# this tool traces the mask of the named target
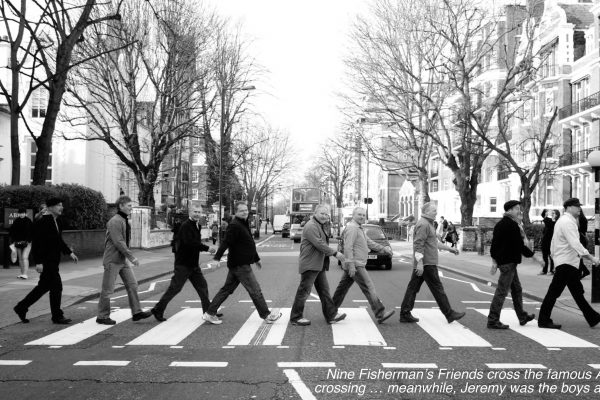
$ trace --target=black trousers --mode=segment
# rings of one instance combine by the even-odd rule
[[[542,248],[542,253],[544,264],[544,265],[542,272],[547,274],[548,270],[548,266],[550,266],[550,272],[554,272],[554,262],[550,254],[550,250],[549,247],[547,248]]]
[[[63,289],[61,277],[59,273],[59,262],[50,262],[48,263],[43,263],[43,271],[40,275],[39,281],[36,287],[32,289],[26,297],[15,306],[20,311],[27,312],[30,306],[37,302],[42,296],[48,292],[50,292],[49,297],[52,319],[54,321],[62,319],[64,316],[61,306],[62,289]]]
[[[584,289],[580,279],[580,273],[578,268],[567,264],[563,264],[556,267],[555,273],[541,306],[538,322],[542,324],[550,322],[552,310],[558,297],[560,297],[565,287],[568,287],[574,300],[583,314],[589,325],[592,326],[600,322],[600,314],[593,309],[584,297]]]
[[[163,314],[168,304],[182,289],[187,280],[191,282],[193,286],[200,298],[203,311],[206,312],[210,306],[210,302],[207,283],[199,266],[192,268],[182,265],[174,265],[174,274],[168,288],[154,308],[156,312]]]
[[[423,274],[419,277],[414,269],[407,287],[401,307],[401,314],[407,314],[411,312],[414,307],[416,296],[423,282],[427,284],[442,313],[448,318],[453,311],[441,281],[440,282],[438,270],[436,265],[426,265],[425,264]]]

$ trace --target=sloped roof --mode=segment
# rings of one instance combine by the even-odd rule
[[[575,29],[587,29],[592,25],[594,21],[594,17],[590,10],[592,3],[588,3],[584,4],[559,4],[559,6],[565,11],[568,23],[571,23],[575,25]]]

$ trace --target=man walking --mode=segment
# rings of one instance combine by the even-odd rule
[[[248,221],[248,208],[245,202],[235,202],[235,216],[229,225],[225,233],[225,237],[214,256],[214,260],[219,261],[226,249],[229,249],[227,264],[228,274],[224,285],[213,299],[211,304],[205,311],[203,318],[208,322],[214,324],[221,324],[222,320],[218,319],[217,312],[220,306],[235,290],[241,283],[248,292],[260,317],[270,325],[281,317],[281,312],[271,312],[268,307],[252,269],[251,265],[256,264],[259,269],[262,267]]]
[[[72,319],[65,318],[61,308],[62,282],[59,270],[61,254],[68,254],[75,263],[79,260],[62,238],[62,232],[56,220],[63,212],[62,198],[52,197],[46,201],[46,213],[34,223],[32,248],[37,270],[41,272],[38,284],[27,296],[13,308],[23,323],[29,322],[26,316],[29,307],[40,299],[45,293],[50,292],[49,296],[52,319],[55,324],[69,324]]]
[[[572,296],[590,327],[596,326],[600,321],[600,314],[592,308],[585,298],[583,286],[580,280],[579,259],[584,258],[596,265],[600,263],[597,257],[592,256],[580,243],[577,225],[577,220],[581,210],[581,204],[577,198],[571,198],[564,203],[565,213],[556,222],[551,243],[551,255],[555,262],[556,267],[554,276],[542,303],[538,322],[538,326],[542,328],[560,329],[562,325],[554,323],[550,317],[557,298],[561,295],[565,287],[569,288]]]
[[[178,233],[176,248],[174,272],[170,285],[157,304],[150,310],[157,320],[161,322],[166,320],[163,314],[168,304],[181,290],[188,279],[198,294],[200,298],[203,310],[208,310],[210,303],[207,283],[199,264],[199,255],[201,251],[209,251],[212,255],[217,250],[206,245],[201,242],[201,228],[199,223],[202,212],[202,207],[198,204],[192,204],[189,210],[189,217],[181,226]]]
[[[414,269],[410,281],[409,281],[401,308],[400,322],[411,323],[420,321],[410,313],[414,307],[416,296],[423,282],[426,282],[440,309],[449,323],[462,318],[466,314],[463,312],[457,312],[452,309],[439,277],[437,266],[438,262],[438,250],[446,250],[456,255],[459,253],[458,249],[447,246],[441,243],[438,239],[434,225],[436,214],[437,216],[437,206],[431,202],[423,205],[422,210],[422,216],[415,226],[413,244]]]
[[[127,219],[132,211],[132,200],[127,196],[122,195],[116,200],[117,212],[107,223],[103,261],[104,270],[101,291],[98,304],[98,313],[96,323],[106,325],[113,325],[117,322],[110,318],[110,297],[114,292],[114,287],[117,276],[120,276],[125,287],[132,315],[132,320],[136,321],[147,318],[152,314],[147,311],[142,311],[137,291],[138,284],[132,269],[128,261],[136,267],[140,264],[129,248],[131,233],[131,228]]]
[[[374,284],[366,270],[366,266],[369,250],[380,252],[384,252],[392,256],[393,254],[391,248],[379,244],[368,238],[362,226],[365,222],[366,218],[366,213],[365,209],[361,207],[357,207],[353,211],[352,221],[348,222],[344,231],[343,238],[345,263],[343,263],[344,274],[339,283],[333,297],[333,301],[336,307],[340,307],[348,291],[354,282],[358,284],[369,303],[378,323],[382,323],[394,314],[395,310],[385,311],[385,307],[377,295]]]
[[[501,270],[494,296],[491,303],[487,323],[488,329],[508,329],[509,326],[500,322],[500,315],[506,297],[510,288],[515,313],[522,326],[535,318],[535,314],[530,314],[523,310],[522,288],[517,271],[517,265],[521,263],[523,254],[526,257],[533,257],[533,251],[528,247],[529,243],[519,219],[521,213],[520,202],[516,200],[510,200],[504,204],[504,216],[494,227],[490,252],[492,259],[491,275],[495,274],[497,269]]]

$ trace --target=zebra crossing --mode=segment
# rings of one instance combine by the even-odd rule
[[[230,337],[223,335],[222,348],[231,348],[250,346],[273,346],[287,348],[294,345],[291,339],[286,342],[290,330],[309,329],[329,329],[333,348],[343,348],[349,346],[369,346],[395,350],[388,342],[396,343],[403,337],[397,333],[402,329],[419,329],[436,342],[441,349],[462,348],[489,348],[493,350],[504,349],[493,347],[503,336],[495,332],[478,329],[477,333],[464,324],[473,323],[471,319],[466,319],[448,324],[438,309],[432,308],[415,308],[412,313],[420,320],[415,324],[406,325],[391,321],[384,325],[377,325],[365,307],[340,308],[340,312],[346,313],[348,318],[335,324],[324,326],[315,325],[305,328],[290,328],[290,308],[279,308],[283,316],[273,324],[266,324],[255,310],[250,309],[250,314],[240,326],[234,326],[240,322],[228,321],[230,328],[227,332],[236,332]],[[131,336],[119,344],[125,346],[168,346],[175,347],[202,328],[205,322],[202,318],[203,312],[201,308],[186,307],[159,324],[147,325],[138,325],[150,328],[131,340]],[[116,325],[100,325],[95,322],[95,317],[57,331],[43,337],[25,343],[26,346],[72,346],[110,330],[118,330],[123,323],[131,319],[131,311],[127,309],[115,309],[110,316],[116,321]],[[524,326],[520,326],[513,310],[505,309],[502,313],[501,319],[510,325],[510,329],[525,338],[551,350],[565,348],[599,348],[598,343],[593,343],[561,330],[539,329],[535,320]],[[488,309],[471,308],[476,312],[475,316],[480,327],[484,325]],[[393,324],[394,329],[388,329]]]

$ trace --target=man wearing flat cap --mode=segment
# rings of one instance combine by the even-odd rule
[[[551,243],[551,254],[556,266],[554,276],[542,303],[538,322],[538,326],[542,328],[560,329],[562,325],[554,323],[550,317],[557,298],[561,295],[565,287],[569,288],[572,296],[590,327],[596,326],[600,321],[600,314],[592,308],[585,298],[583,286],[580,280],[579,266],[580,258],[586,259],[597,265],[600,261],[589,253],[587,249],[580,243],[577,222],[581,209],[581,204],[577,198],[570,198],[563,204],[565,211],[556,223]]]
[[[489,311],[487,325],[488,329],[506,329],[510,327],[500,321],[500,315],[506,297],[510,289],[515,312],[522,326],[535,318],[535,314],[530,314],[523,310],[522,288],[517,271],[517,265],[521,263],[523,255],[527,257],[533,257],[533,252],[528,246],[528,240],[519,219],[521,213],[520,202],[516,200],[510,200],[504,204],[505,215],[494,227],[490,252],[492,259],[491,275],[495,274],[497,269],[501,270],[497,286]]]

